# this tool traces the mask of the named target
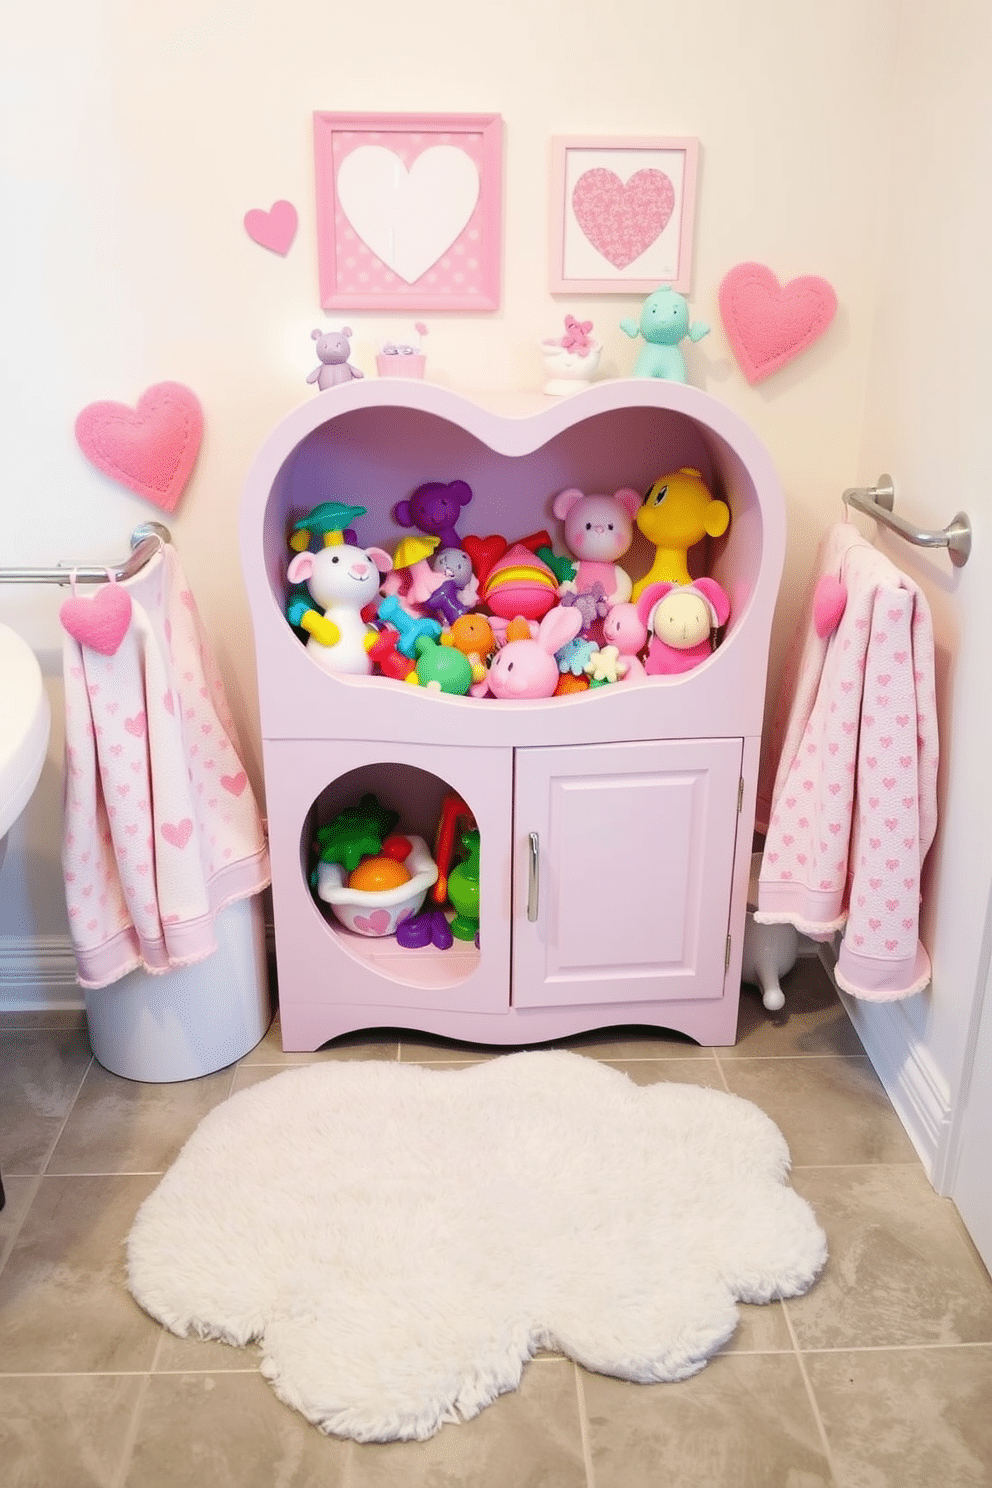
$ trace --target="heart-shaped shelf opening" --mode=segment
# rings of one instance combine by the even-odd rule
[[[730,614],[713,655],[692,673],[652,678],[647,685],[658,692],[700,687],[704,675],[720,667],[741,676],[749,619],[756,610],[762,669],[767,645],[767,622],[781,564],[782,534],[776,503],[782,500],[767,454],[748,427],[716,400],[690,387],[641,379],[595,386],[550,407],[545,400],[517,401],[510,413],[492,410],[431,385],[361,382],[324,394],[283,421],[264,447],[250,476],[243,512],[244,567],[252,593],[265,588],[255,607],[262,704],[282,738],[341,733],[342,712],[361,713],[363,727],[393,727],[398,710],[442,709],[442,734],[452,742],[470,737],[472,729],[505,729],[496,717],[510,710],[516,742],[547,742],[548,719],[566,710],[573,716],[584,709],[630,713],[633,688],[610,685],[564,698],[527,702],[430,694],[387,678],[334,674],[316,664],[287,620],[291,529],[318,504],[334,500],[367,509],[353,524],[356,543],[393,553],[410,532],[393,513],[423,482],[465,481],[474,494],[457,519],[458,538],[520,540],[545,531],[556,554],[567,553],[563,525],[551,511],[555,496],[565,488],[608,494],[625,485],[644,492],[662,475],[686,467],[698,470],[713,495],[728,504],[732,517],[726,534],[701,541],[688,551],[690,573],[716,578],[730,600]],[[635,584],[651,567],[653,548],[636,529],[631,547],[619,560]],[[773,577],[763,590],[763,570]]]

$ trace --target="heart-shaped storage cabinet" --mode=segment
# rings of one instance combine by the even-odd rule
[[[390,379],[357,381],[319,394],[285,418],[262,446],[247,479],[241,518],[242,560],[255,633],[282,1031],[286,1049],[304,1051],[353,1029],[389,1025],[499,1045],[540,1041],[605,1025],[646,1024],[678,1030],[709,1046],[734,1042],[770,629],[784,555],[784,501],[763,444],[732,410],[696,388],[657,380],[605,381],[562,401],[522,399],[484,405],[428,383]],[[323,501],[338,500],[368,509],[355,524],[359,544],[392,550],[408,532],[393,520],[393,508],[423,482],[465,480],[474,493],[457,526],[460,536],[500,534],[510,541],[547,528],[559,553],[565,542],[551,505],[559,490],[647,489],[659,476],[694,466],[732,512],[727,533],[692,550],[689,564],[717,579],[730,598],[730,616],[716,650],[693,671],[539,702],[448,696],[386,678],[336,675],[317,664],[286,618],[292,525]],[[400,815],[399,830],[434,843],[445,797],[458,793],[480,832],[478,937],[449,947],[404,949],[393,935],[369,935],[347,928],[314,891],[316,832],[369,792]],[[635,582],[650,567],[651,552],[639,534],[623,561]]]

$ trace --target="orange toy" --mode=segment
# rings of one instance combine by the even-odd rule
[[[388,891],[410,881],[411,874],[403,864],[390,857],[367,857],[350,875],[347,881],[349,888],[375,893]]]
[[[365,857],[347,878],[348,888],[377,893],[386,892],[410,881],[411,873],[403,864],[412,851],[412,844],[408,838],[397,832],[383,838],[380,854]]]
[[[442,634],[441,642],[452,646],[470,658],[477,656],[483,659],[495,649],[496,642],[492,628],[487,618],[478,614],[470,613],[459,617],[453,622],[448,633]]]

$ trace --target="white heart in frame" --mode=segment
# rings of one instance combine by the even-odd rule
[[[358,146],[343,159],[337,173],[337,198],[345,215],[360,238],[378,258],[408,284],[414,284],[452,246],[468,222],[477,203],[480,185],[478,168],[465,151],[453,145],[430,146],[415,159],[409,170],[395,152],[381,145]]]

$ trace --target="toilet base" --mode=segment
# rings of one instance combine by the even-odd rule
[[[792,969],[797,958],[799,942],[797,929],[789,923],[763,924],[755,922],[753,912],[757,905],[758,878],[761,862],[761,854],[755,852],[752,856],[742,961],[741,981],[760,988],[764,1007],[770,1011],[780,1011],[784,1005],[785,998],[780,985],[780,978]]]

